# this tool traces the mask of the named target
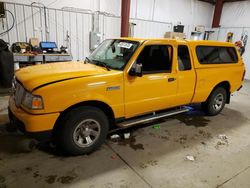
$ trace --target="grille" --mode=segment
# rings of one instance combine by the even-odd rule
[[[15,102],[17,107],[20,107],[22,100],[23,96],[25,92],[24,88],[17,82],[16,84],[15,95]]]

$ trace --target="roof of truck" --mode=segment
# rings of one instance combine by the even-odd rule
[[[195,40],[179,39],[162,38],[137,38],[127,37],[123,37],[121,38],[117,38],[119,39],[135,41],[141,42],[150,41],[167,41],[177,43],[187,43],[195,45],[211,45],[228,46],[236,46],[233,43],[220,41],[206,40]]]

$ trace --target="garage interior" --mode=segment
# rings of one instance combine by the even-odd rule
[[[249,137],[250,129],[250,95],[250,55],[248,35],[250,31],[249,19],[250,0],[244,0],[89,0],[39,0],[33,2],[29,0],[8,0],[0,2],[0,68],[0,188],[11,187],[87,187],[91,188],[160,187],[250,187],[248,179],[250,175],[250,141]],[[147,38],[168,38],[194,40],[208,40],[230,42],[235,44],[241,52],[246,71],[243,87],[238,91],[232,94],[231,101],[218,116],[207,116],[201,109],[200,105],[191,105],[189,112],[145,123],[124,129],[120,129],[109,132],[105,143],[96,151],[87,155],[73,156],[66,155],[52,144],[33,146],[33,142],[20,132],[10,132],[5,129],[10,122],[8,116],[8,101],[12,91],[12,80],[15,72],[27,66],[34,66],[42,64],[73,61],[84,61],[103,40],[120,37]]]

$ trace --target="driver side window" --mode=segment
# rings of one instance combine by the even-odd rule
[[[142,66],[142,70],[143,74],[161,73],[166,72],[171,72],[172,62],[172,47],[168,45],[148,45],[147,47],[146,45],[140,54],[136,62],[137,64],[141,64]]]

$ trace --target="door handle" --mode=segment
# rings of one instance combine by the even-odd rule
[[[176,78],[168,78],[168,82],[172,82],[176,80]]]

